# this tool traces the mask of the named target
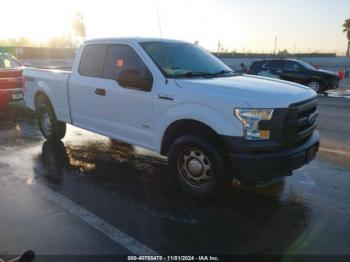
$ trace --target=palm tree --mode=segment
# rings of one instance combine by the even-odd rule
[[[347,49],[346,56],[350,56],[350,18],[348,19],[346,19],[343,25],[343,32],[346,33],[347,33],[348,45]]]

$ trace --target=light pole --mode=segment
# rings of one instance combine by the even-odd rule
[[[161,23],[159,9],[158,4],[156,7],[157,14],[158,24],[159,30],[160,38],[162,38],[162,34]]]

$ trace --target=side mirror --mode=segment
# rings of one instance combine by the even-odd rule
[[[24,66],[27,67],[31,67],[33,66],[29,63],[24,63]]]
[[[153,81],[151,74],[148,72],[146,75],[146,77],[142,77],[139,71],[132,69],[126,69],[122,71],[121,71],[117,79],[118,84],[123,87],[126,87],[140,89],[145,91],[149,91],[152,87]]]

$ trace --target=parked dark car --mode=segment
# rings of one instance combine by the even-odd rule
[[[338,88],[339,82],[339,76],[334,72],[317,69],[313,66],[303,61],[299,60],[287,59],[283,59],[279,60],[275,59],[276,60],[264,60],[253,62],[249,70],[250,74],[268,77],[276,78],[297,83],[308,86],[318,93],[321,94],[330,89],[334,89]]]

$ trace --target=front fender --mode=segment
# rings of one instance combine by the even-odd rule
[[[242,125],[237,118],[232,115],[225,116],[225,115],[219,112],[214,109],[202,104],[196,103],[189,103],[187,104],[179,104],[170,108],[162,114],[161,118],[157,122],[156,130],[158,130],[156,137],[155,145],[158,152],[160,152],[162,138],[167,128],[173,123],[180,120],[193,120],[198,121],[210,127],[217,133],[221,135],[234,136],[243,136],[243,130]]]

